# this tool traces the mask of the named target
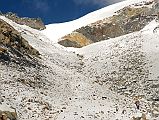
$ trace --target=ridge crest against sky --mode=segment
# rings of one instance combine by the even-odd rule
[[[114,4],[114,3],[124,1],[122,0],[74,0],[75,3],[83,5],[81,4],[93,4],[98,5],[103,7],[103,5],[107,5]]]
[[[122,0],[0,0],[0,11],[3,13],[10,12],[17,13],[19,16],[24,17],[39,17],[43,20],[45,24],[66,22],[73,20],[83,16],[91,12],[106,6],[117,2],[124,1]]]

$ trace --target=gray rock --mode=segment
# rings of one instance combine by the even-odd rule
[[[7,12],[9,13],[4,14],[4,16],[19,24],[24,25],[26,25],[32,28],[40,30],[44,30],[46,28],[44,24],[40,18],[35,18],[21,17],[17,16],[17,14],[11,12]]]

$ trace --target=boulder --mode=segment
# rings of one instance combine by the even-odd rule
[[[0,104],[0,120],[17,120],[17,115],[16,110],[6,105],[4,105]]]

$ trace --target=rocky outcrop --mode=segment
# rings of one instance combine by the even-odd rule
[[[16,14],[10,12],[5,14],[4,15],[4,16],[21,25],[26,25],[32,28],[40,30],[44,30],[46,28],[44,24],[40,18],[32,18],[22,17],[22,18],[17,16]]]
[[[0,103],[0,120],[17,120],[17,114],[15,110],[15,109],[9,107],[5,105],[1,105]]]
[[[37,57],[39,56],[39,52],[31,46],[29,44],[25,39],[21,37],[20,33],[17,31],[11,26],[4,21],[2,20],[0,20],[0,61],[16,62],[19,63],[23,62],[23,59],[25,62],[25,60],[33,58],[34,56]]]
[[[90,40],[87,38],[82,34],[77,32],[74,32],[70,34],[66,36],[65,35],[62,39],[64,40],[59,41],[59,45],[60,44],[66,47],[73,47],[78,48],[88,45],[92,43],[91,40]]]
[[[75,36],[77,37],[73,36],[67,35],[60,40],[59,44],[60,44],[66,47],[77,47],[81,46],[82,47],[88,45],[83,43],[81,44],[77,41],[80,41],[78,35],[78,34],[82,34],[84,37],[90,41],[89,44],[97,42],[104,40],[106,40],[110,38],[114,38],[120,36],[134,32],[139,31],[145,27],[148,23],[157,18],[159,10],[159,3],[156,1],[152,2],[146,2],[141,4],[137,4],[130,6],[124,8],[116,12],[118,14],[111,16],[113,17],[106,18],[104,19],[91,24],[78,29],[73,32],[74,34],[74,32],[79,33]],[[74,45],[78,42],[78,46]],[[149,5],[152,5],[152,7],[149,7]],[[73,42],[72,40],[73,38]]]

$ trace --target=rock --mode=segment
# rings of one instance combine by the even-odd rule
[[[32,18],[22,17],[22,18],[17,16],[17,15],[11,12],[9,12],[3,15],[8,18],[9,19],[10,19],[15,22],[22,25],[26,25],[32,28],[40,30],[44,30],[46,28],[44,24],[40,18]]]
[[[63,40],[58,42],[59,44],[66,47],[70,47],[81,48],[82,47],[78,42],[69,40],[70,39],[65,39]]]
[[[7,51],[7,49],[2,47],[0,47],[0,54],[8,52]]]
[[[2,20],[0,20],[0,46],[5,46],[16,49],[20,52],[23,53],[28,53],[33,55],[37,55],[39,54],[37,50],[36,50],[31,46],[29,44],[25,39],[21,37],[20,33],[17,31],[11,26],[4,21]],[[0,51],[6,52],[7,51],[6,48],[2,47],[0,47],[1,48]]]
[[[141,117],[133,117],[132,120],[141,120]]]
[[[4,21],[2,20],[0,20],[0,61],[17,61],[21,62],[23,61],[19,59],[21,58],[25,58],[25,59],[27,58],[23,56],[28,56],[29,59],[29,56],[36,57],[38,57],[40,54],[37,50],[32,47],[24,38],[22,38],[21,34],[10,25]]]
[[[140,116],[134,117],[133,115],[132,120],[148,120],[146,117],[146,116],[143,112],[142,116]]]
[[[12,120],[17,120],[17,115],[16,110],[13,109],[6,105],[1,105],[0,103],[0,120],[9,120],[7,119]]]
[[[58,43],[66,47],[73,47],[78,48],[88,45],[92,43],[92,41],[87,38],[82,34],[77,32],[74,32],[70,34],[66,36],[65,36],[62,38],[61,39]]]
[[[103,19],[89,25],[82,27],[63,37],[61,39],[59,43],[60,44],[66,47],[82,47],[87,45],[93,43],[108,39],[117,37],[128,34],[134,32],[139,31],[145,27],[148,23],[155,19],[159,11],[159,2],[155,3],[151,2],[145,2],[145,5],[155,4],[154,5],[152,8],[146,7],[133,7],[129,6],[117,11],[117,14],[112,16],[108,18]],[[81,43],[80,41],[83,40],[84,37],[84,40],[82,44]],[[77,33],[79,34],[74,34]],[[82,39],[81,37],[82,34]],[[87,42],[90,41],[92,42]]]

